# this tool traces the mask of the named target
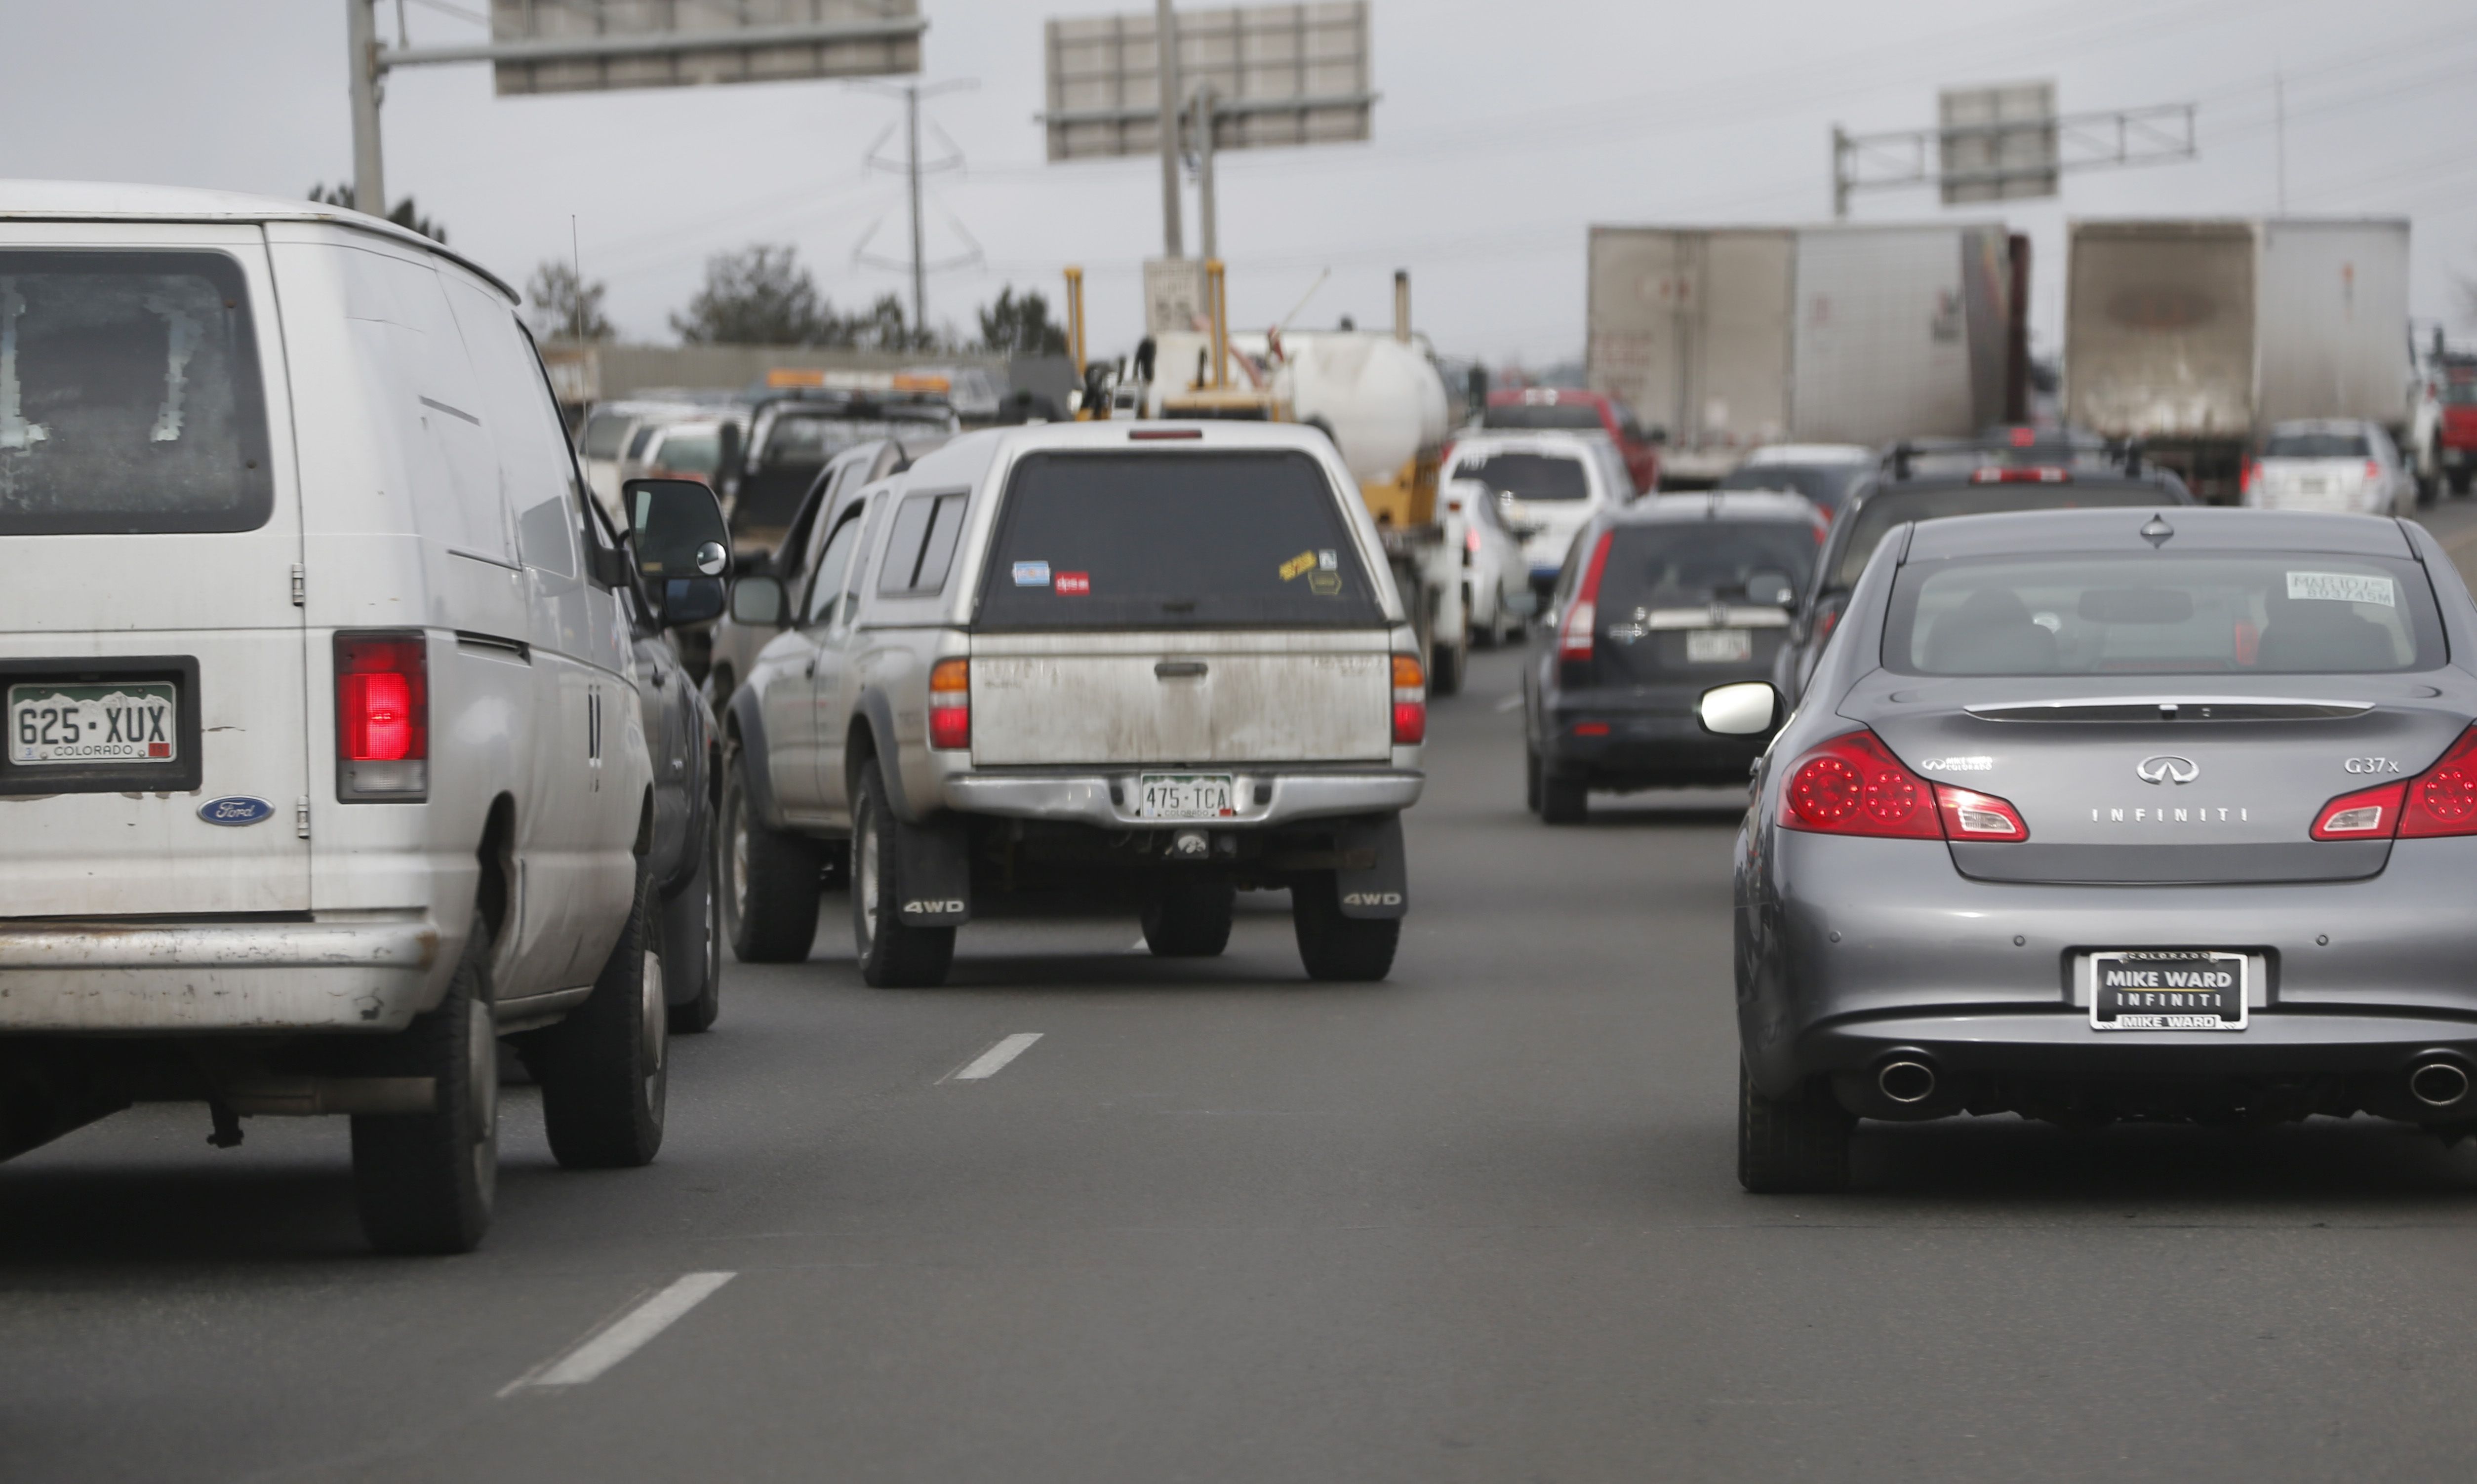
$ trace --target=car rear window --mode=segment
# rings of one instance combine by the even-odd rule
[[[721,451],[719,433],[707,430],[691,432],[673,432],[663,437],[655,451],[656,459],[662,468],[672,471],[704,475],[711,475],[719,463]]]
[[[1457,463],[1452,478],[1481,481],[1494,491],[1508,493],[1522,501],[1582,501],[1589,498],[1589,490],[1586,467],[1579,457],[1522,453],[1504,453],[1473,457]]]
[[[1801,465],[1779,463],[1760,465],[1741,465],[1721,478],[1714,487],[1723,490],[1764,490],[1798,493],[1827,511],[1836,510],[1852,487],[1868,472],[1864,465]]]
[[[1603,430],[1605,425],[1598,408],[1585,403],[1492,405],[1483,411],[1483,427],[1514,430]]]
[[[2464,370],[2455,367],[2439,386],[2439,400],[2446,405],[2459,406],[2477,405],[2477,370]]]
[[[624,414],[610,412],[595,413],[588,419],[580,443],[581,456],[588,458],[613,459],[620,456],[628,430],[633,420]]]
[[[2326,459],[2364,459],[2372,457],[2367,437],[2357,433],[2316,433],[2275,434],[2265,440],[2263,457],[2272,458]]]
[[[1826,585],[1842,590],[1853,586],[1884,536],[1902,523],[1958,516],[2029,510],[2171,506],[2184,503],[2154,484],[2057,484],[2004,483],[1887,489],[1861,503],[1855,515],[1843,523],[1845,534]]]
[[[2111,554],[1917,562],[1905,569],[1895,588],[1883,649],[1885,665],[1902,673],[1948,676],[2280,673],[2348,674],[2431,669],[2444,663],[2444,639],[2431,586],[2414,561],[2317,554]]]
[[[976,624],[986,630],[1180,629],[1220,627],[1375,627],[1384,623],[1381,608],[1322,465],[1303,453],[1038,453],[1021,459],[1011,477],[983,580]]]
[[[1803,591],[1817,556],[1814,529],[1805,523],[1697,521],[1615,527],[1602,576],[1599,602],[1602,614],[1621,616],[1636,610],[1705,606],[1714,603],[1778,605],[1787,595]]]
[[[0,534],[240,532],[263,526],[273,507],[263,389],[246,284],[236,260],[209,252],[54,252],[0,251]]]

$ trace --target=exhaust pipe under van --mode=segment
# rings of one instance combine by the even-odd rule
[[[2458,1106],[2466,1101],[2471,1090],[2471,1082],[2467,1072],[2456,1062],[2436,1057],[2422,1060],[2412,1068],[2407,1076],[2408,1089],[2418,1101],[2428,1107],[2439,1109]]]
[[[1935,1068],[1923,1060],[1898,1059],[1885,1063],[1876,1074],[1877,1090],[1889,1101],[1905,1106],[1915,1105],[1935,1096],[1939,1081]]]

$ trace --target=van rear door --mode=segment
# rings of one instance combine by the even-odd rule
[[[1392,696],[1389,633],[1380,593],[1322,464],[1301,452],[1188,449],[1031,454],[1012,472],[985,570],[972,636],[973,759],[976,765],[1386,760],[1390,754]]]
[[[303,912],[309,907],[308,753],[301,531],[284,355],[263,235],[254,226],[13,224],[0,244],[0,559],[9,575],[0,603],[0,914],[14,917]]]

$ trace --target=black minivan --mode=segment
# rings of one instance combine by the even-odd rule
[[[1587,793],[1743,782],[1762,745],[1760,739],[1720,737],[1702,730],[1694,712],[1699,696],[1716,684],[1768,678],[1829,528],[1824,513],[1802,496],[1768,492],[1714,492],[1664,496],[1607,511],[1580,531],[1554,587],[1551,612],[1524,673],[1528,804],[1549,824],[1580,823],[1587,815]]]

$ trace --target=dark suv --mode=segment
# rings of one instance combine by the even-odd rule
[[[1805,588],[1829,523],[1815,507],[1802,497],[1769,491],[1664,496],[1606,511],[1580,531],[1554,588],[1552,613],[1525,670],[1527,802],[1549,824],[1580,823],[1586,816],[1588,791],[1743,782],[1761,740],[1714,736],[1695,718],[1698,697],[1716,684],[1766,678],[1789,629],[1791,605]]]

